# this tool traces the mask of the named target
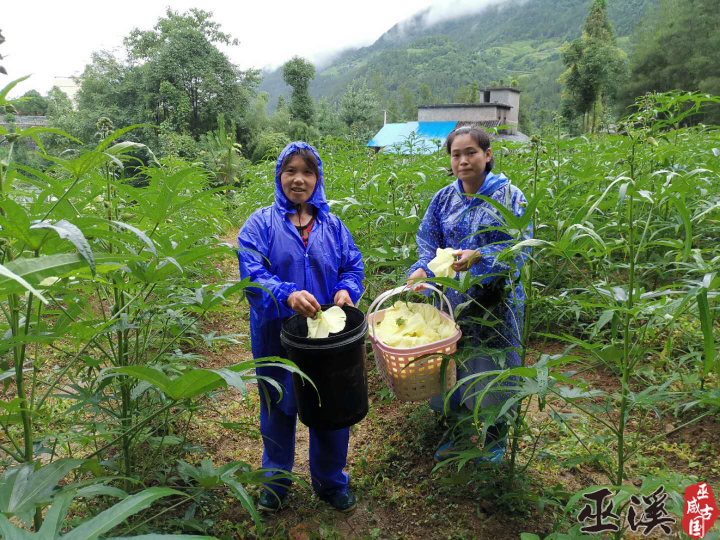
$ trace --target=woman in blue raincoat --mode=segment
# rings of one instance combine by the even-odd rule
[[[280,343],[281,321],[296,313],[310,318],[321,309],[321,304],[354,305],[362,295],[363,265],[361,256],[348,229],[329,209],[324,190],[322,161],[314,148],[303,142],[294,142],[285,147],[278,158],[276,169],[274,205],[255,211],[246,221],[239,234],[239,259],[241,276],[261,285],[272,294],[258,288],[246,289],[249,302],[252,352],[255,359],[275,356],[287,358],[287,353]],[[262,467],[290,472],[293,468],[297,411],[290,372],[282,368],[265,366],[257,369],[257,375],[272,378],[283,387],[282,395],[266,384],[272,406],[270,411],[265,399],[261,399],[260,429],[264,446]],[[344,471],[349,443],[349,429],[323,431],[310,428],[310,469],[313,488],[320,498],[340,511],[350,511],[355,505],[355,497],[348,488],[348,476]],[[267,511],[280,510],[290,483],[279,478],[272,486],[267,485],[259,500],[259,509]]]
[[[435,194],[421,223],[417,236],[419,259],[409,270],[410,282],[435,276],[427,265],[436,255],[437,248],[455,248],[456,260],[451,267],[457,272],[469,271],[471,276],[482,278],[479,285],[474,285],[463,295],[453,288],[445,291],[453,308],[472,299],[462,310],[458,318],[463,334],[458,350],[464,358],[458,366],[457,378],[520,365],[519,347],[524,318],[524,290],[518,279],[523,256],[516,258],[514,272],[510,272],[508,265],[497,260],[497,256],[513,238],[503,230],[483,230],[488,228],[504,226],[497,211],[489,202],[466,194],[481,195],[499,202],[519,216],[523,214],[526,200],[522,192],[503,175],[491,173],[493,163],[489,135],[480,129],[467,126],[454,130],[447,138],[446,148],[450,156],[452,174],[458,179]],[[501,421],[488,427],[485,449],[481,461],[499,462],[505,453],[505,424]],[[450,408],[458,413],[463,405],[472,410],[475,405],[477,393],[485,387],[488,379],[478,379],[464,384],[450,396]],[[507,392],[489,391],[482,400],[481,407],[498,406],[507,396]],[[451,441],[440,446],[434,456],[438,462],[451,457],[459,441]],[[439,395],[430,400],[431,409],[443,411],[443,402]],[[484,318],[489,324],[478,323],[474,318]],[[468,398],[462,399],[469,387]]]

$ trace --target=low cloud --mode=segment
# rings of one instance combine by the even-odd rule
[[[443,0],[434,2],[426,8],[420,10],[411,16],[397,23],[386,34],[386,39],[392,41],[405,39],[410,35],[416,34],[436,24],[478,14],[491,7],[503,6],[508,8],[520,6],[530,0]]]
[[[452,0],[433,3],[430,7],[425,10],[422,17],[424,26],[428,27],[441,22],[479,13],[487,8],[504,4],[519,4],[524,2],[516,0]]]

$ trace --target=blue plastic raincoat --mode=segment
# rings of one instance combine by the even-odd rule
[[[265,287],[273,296],[260,289],[254,288],[246,289],[251,307],[250,326],[253,358],[276,356],[287,358],[287,354],[279,339],[282,321],[295,313],[287,305],[288,296],[294,291],[305,290],[313,294],[320,304],[332,303],[337,292],[346,289],[355,304],[363,292],[363,266],[361,255],[345,225],[329,209],[324,190],[322,161],[313,147],[303,142],[295,142],[288,145],[279,156],[276,168],[274,205],[254,211],[239,232],[239,259],[241,276]],[[296,208],[283,192],[280,181],[280,168],[285,157],[301,148],[308,148],[315,154],[320,172],[315,189],[307,202],[317,208],[317,216],[306,246],[289,217],[296,213]],[[290,373],[282,368],[258,368],[258,374],[273,377],[286,389],[278,406],[287,414],[296,414]],[[273,402],[277,401],[277,391],[270,389]]]
[[[461,181],[457,180],[434,195],[421,224],[417,236],[419,260],[409,269],[409,274],[422,267],[430,277],[435,277],[427,265],[436,255],[436,249],[452,247],[458,250],[472,249],[481,251],[482,258],[469,269],[472,277],[483,277],[481,286],[471,287],[465,295],[451,289],[444,292],[454,308],[472,297],[483,303],[485,298],[495,296],[507,286],[512,286],[508,275],[509,265],[497,261],[497,256],[513,238],[504,231],[492,230],[476,233],[490,227],[501,227],[505,225],[498,218],[499,214],[491,204],[478,198],[467,199]],[[467,375],[505,367],[514,367],[520,365],[520,354],[512,348],[519,347],[524,317],[524,291],[521,284],[516,283],[509,294],[501,294],[503,300],[491,307],[490,320],[496,318],[503,322],[492,327],[472,323],[470,316],[481,317],[487,312],[471,312],[460,316],[458,320],[463,332],[462,346],[480,346],[507,351],[502,362],[484,355],[468,359],[463,367],[458,366],[458,379]],[[527,203],[523,193],[503,175],[489,172],[477,194],[500,202],[517,216],[521,216]],[[451,406],[457,407],[467,384],[451,396]],[[442,402],[434,398],[431,402],[431,408],[437,409],[442,407]],[[518,270],[522,263],[524,255],[520,254],[515,261]],[[469,407],[474,406],[474,398],[464,402]],[[485,399],[483,406],[494,404],[492,399]],[[529,227],[524,239],[530,237],[532,231]],[[484,385],[476,385],[475,392]],[[520,276],[517,270],[513,279]]]
[[[335,294],[342,289],[347,290],[353,302],[357,303],[363,291],[363,262],[349,231],[339,219],[330,213],[324,190],[322,161],[314,148],[304,142],[295,142],[288,145],[279,156],[276,169],[274,205],[254,211],[239,233],[239,259],[241,276],[261,285],[273,294],[257,288],[247,288],[247,296],[251,306],[250,323],[253,358],[277,356],[287,358],[287,353],[280,343],[281,321],[295,313],[286,304],[291,292],[302,290],[310,292],[320,304],[333,303]],[[291,471],[294,463],[297,411],[290,371],[277,367],[259,367],[256,374],[275,379],[283,388],[282,398],[272,386],[266,385],[272,404],[272,411],[261,398],[260,428],[264,445],[262,468]],[[309,148],[317,159],[319,174],[315,189],[308,202],[318,210],[306,247],[290,218],[297,210],[283,193],[280,180],[280,170],[284,158],[302,148]],[[344,494],[348,488],[348,475],[344,472],[349,440],[349,428],[331,431],[310,430],[309,449],[312,486],[319,495],[331,497]],[[267,486],[281,496],[287,491],[288,481],[280,480],[280,485]]]

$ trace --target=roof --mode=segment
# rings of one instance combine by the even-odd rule
[[[495,87],[491,87],[479,88],[479,91],[494,91],[507,90],[515,92],[519,94],[521,91],[520,89],[515,87],[509,86],[493,86]]]
[[[500,102],[493,102],[489,103],[473,103],[461,104],[457,103],[437,105],[419,105],[417,109],[434,109],[457,108],[466,108],[470,107],[479,108],[495,107],[509,109],[513,107],[508,104]]]
[[[530,137],[525,134],[518,131],[516,135],[506,134],[497,134],[497,138],[504,140],[519,142],[530,142]]]
[[[407,123],[393,123],[385,124],[378,133],[374,136],[372,140],[367,143],[367,146],[372,147],[383,147],[391,145],[408,138],[412,132],[417,130],[418,122],[409,122]]]
[[[418,129],[417,131],[418,135],[428,138],[439,138],[444,140],[455,128],[457,124],[457,121],[446,121],[444,122],[418,122]]]
[[[442,148],[447,137],[457,125],[457,121],[447,122],[410,122],[402,124],[387,124],[367,143],[367,147],[383,147],[385,152],[402,154],[411,153],[431,154]]]
[[[457,124],[457,128],[467,126],[485,128],[495,128],[501,125],[501,120],[485,120],[483,121],[459,121]]]

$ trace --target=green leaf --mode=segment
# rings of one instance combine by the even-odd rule
[[[45,540],[40,538],[35,534],[25,529],[21,529],[13,524],[2,514],[0,514],[0,534],[3,539],[14,540]]]
[[[18,84],[28,79],[31,75],[28,75],[12,81],[1,90],[0,91],[0,107],[6,103],[6,98],[10,91]],[[11,100],[7,103],[11,103],[15,100]]]
[[[69,139],[77,143],[82,144],[82,141],[70,135],[61,129],[53,127],[49,127],[33,126],[17,132],[22,136],[29,136],[34,140],[43,153],[47,153],[43,145],[41,140],[38,135],[46,133],[59,135]]]
[[[63,522],[66,517],[75,494],[71,491],[59,494],[54,498],[51,506],[45,514],[43,522],[38,534],[39,536],[47,538],[48,540],[56,538],[62,528]]]
[[[48,228],[54,230],[63,239],[69,240],[78,250],[80,254],[88,263],[91,269],[92,276],[95,276],[96,270],[94,258],[90,246],[82,232],[79,228],[66,220],[62,219],[54,224],[47,222],[42,222],[34,224],[29,228],[34,229]]]
[[[112,529],[124,521],[129,517],[150,506],[155,500],[172,495],[186,496],[181,492],[168,488],[153,487],[131,496],[118,503],[77,527],[72,531],[62,537],[62,540],[97,540],[100,535]]]
[[[211,370],[220,376],[226,382],[228,386],[231,386],[240,392],[244,397],[247,393],[247,388],[242,375],[229,369],[221,368],[223,369]]]
[[[0,293],[8,291],[3,291],[3,284],[8,282],[11,280],[20,284],[25,289],[32,293],[45,304],[49,303],[45,297],[22,277],[16,274],[6,267],[0,264]],[[1,278],[7,278],[4,280]]]
[[[31,222],[24,207],[10,199],[5,199],[0,203],[0,207],[4,211],[5,215],[0,214],[0,225],[5,235],[9,237],[18,239],[29,245],[34,250],[40,248],[40,242],[38,238],[33,237],[30,231]]]
[[[720,362],[715,362],[715,345],[713,333],[713,321],[707,296],[707,289],[703,289],[697,295],[697,302],[699,314],[704,341],[704,358],[703,377],[707,376],[714,369],[719,376],[720,374]]]
[[[113,141],[132,130],[140,128],[147,127],[151,128],[158,127],[151,124],[135,124],[114,131],[99,144],[94,150],[94,152],[101,152],[107,148]]]
[[[0,489],[0,512],[16,515],[29,524],[34,513],[36,503],[43,502],[50,498],[51,493],[61,479],[65,477],[68,473],[81,465],[84,460],[76,459],[59,459],[59,460],[44,466],[33,472],[34,464],[26,464],[14,470],[18,472],[11,472],[8,483],[4,481]],[[4,477],[8,476],[7,471]]]
[[[255,506],[254,502],[245,489],[242,484],[232,477],[230,472],[224,474],[221,478],[224,483],[230,487],[232,491],[240,501],[242,506],[248,511],[253,519],[257,528],[261,527],[262,520]]]
[[[37,283],[48,277],[62,277],[74,271],[87,266],[87,261],[81,256],[77,254],[57,254],[32,258],[20,258],[6,264],[5,268],[11,272],[17,277]],[[127,263],[128,259],[134,259],[133,255],[123,254],[101,254],[94,257],[96,268],[101,272],[108,267],[113,270]],[[23,287],[15,283],[18,279],[5,275],[0,269],[0,294],[23,292]]]
[[[2,372],[0,372],[0,381],[11,378],[16,376],[16,373],[14,369],[10,370],[9,370]],[[32,368],[25,368],[22,372],[32,371]],[[0,351],[3,351],[2,347],[1,349],[0,347]]]
[[[12,501],[17,499],[24,491],[27,485],[29,475],[33,473],[33,464],[25,464],[20,466],[9,468],[3,474],[0,484],[0,513],[10,512]]]
[[[168,394],[171,397],[176,400],[196,397],[223,386],[225,381],[221,376],[210,370],[200,369],[194,369],[185,372],[182,376],[172,381]]]
[[[142,231],[133,226],[123,222],[116,221],[112,221],[113,224],[121,228],[127,229],[132,232],[142,241],[147,245],[152,253],[157,257],[157,252],[155,246],[148,236]]]
[[[176,399],[173,395],[171,386],[174,382],[161,371],[157,369],[144,366],[128,366],[126,367],[109,368],[103,372],[108,372],[125,375],[138,379],[143,380],[153,385],[162,391],[170,397]]]
[[[78,497],[85,497],[89,498],[101,495],[109,496],[124,499],[129,495],[124,490],[110,486],[99,484],[94,485],[88,486],[78,489],[76,493]]]
[[[596,336],[598,332],[602,330],[607,324],[611,322],[615,313],[613,310],[604,310],[594,327],[590,337],[591,340]]]
[[[693,228],[690,214],[683,200],[679,197],[674,197],[672,200],[683,222],[685,230],[685,236],[683,256],[682,261],[687,261],[691,253],[692,245]]]

